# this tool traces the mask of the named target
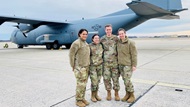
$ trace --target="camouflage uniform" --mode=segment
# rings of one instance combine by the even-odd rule
[[[84,100],[86,88],[87,80],[88,80],[88,76],[90,61],[90,49],[88,43],[85,42],[87,41],[84,41],[79,38],[80,39],[78,39],[74,42],[73,43],[71,46],[69,54],[70,60],[70,64],[73,69],[74,67],[74,72],[76,79],[77,83],[76,90],[76,100],[79,101]]]
[[[89,45],[90,47],[91,52],[90,57],[90,62],[91,60],[90,67],[90,71],[91,87],[91,91],[95,91],[99,89],[99,84],[101,79],[102,73],[103,67],[102,69],[103,65],[102,67],[103,59],[103,48],[101,44],[96,44],[92,43]]]
[[[118,70],[117,53],[116,46],[117,48],[118,37],[114,35],[110,36],[112,37],[107,37],[105,34],[101,39],[101,43],[103,44],[104,52],[103,58],[104,60],[104,67],[103,67],[104,69],[103,74],[104,82],[106,90],[110,90],[112,89],[111,78],[113,82],[113,88],[114,90],[118,90],[120,89],[119,80],[119,75],[120,75]]]
[[[134,42],[130,40],[126,37],[124,41],[119,40],[118,45],[117,43],[118,57],[119,71],[120,71],[123,81],[124,79],[125,90],[128,92],[134,92],[134,90],[131,80],[130,81],[132,74],[132,67],[136,67],[137,65],[137,51],[135,45],[135,43]]]

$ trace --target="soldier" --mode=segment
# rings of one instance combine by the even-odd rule
[[[90,49],[88,43],[86,41],[88,35],[88,31],[85,29],[81,29],[78,34],[79,38],[75,41],[72,44],[69,53],[70,60],[70,64],[74,72],[76,79],[77,84],[76,89],[76,105],[80,107],[86,107],[84,106],[89,105],[89,102],[86,101],[85,98],[86,85],[87,83],[89,71],[90,59]]]
[[[102,37],[100,42],[102,43],[104,51],[103,60],[104,58],[104,65],[103,69],[104,67],[103,75],[105,87],[107,91],[107,98],[106,98],[109,102],[111,99],[111,91],[112,87],[111,78],[113,82],[113,88],[115,91],[115,100],[117,101],[121,100],[120,99],[118,92],[120,88],[119,81],[119,75],[120,75],[118,70],[117,53],[116,48],[118,40],[118,37],[112,34],[112,25],[109,24],[105,26],[105,29],[106,35],[105,35]]]
[[[88,46],[90,46],[90,62],[91,60],[90,67],[90,71],[91,87],[91,100],[94,102],[101,101],[101,99],[98,95],[99,84],[101,79],[103,67],[102,65],[103,61],[103,48],[101,44],[100,43],[100,39],[98,34],[96,34],[92,36],[92,43]]]
[[[120,100],[124,101],[128,101],[126,102],[131,103],[135,101],[134,90],[131,80],[132,73],[136,70],[137,62],[137,51],[135,46],[135,42],[132,41],[128,39],[127,35],[126,37],[126,33],[125,29],[120,28],[118,31],[119,37],[120,38],[118,44],[117,43],[118,57],[119,71],[120,71],[122,78],[124,82],[126,93],[126,95]]]

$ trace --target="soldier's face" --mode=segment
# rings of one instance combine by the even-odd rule
[[[106,27],[105,30],[107,36],[111,36],[112,34],[112,27]]]
[[[86,40],[88,36],[88,33],[85,31],[84,31],[80,34],[80,38],[83,40]]]
[[[120,39],[125,39],[125,37],[126,33],[123,31],[119,31],[118,34]]]
[[[98,35],[94,37],[93,40],[94,43],[97,44],[100,42],[99,36]]]

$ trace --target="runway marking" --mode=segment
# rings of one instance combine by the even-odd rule
[[[168,53],[157,58],[150,61],[139,66],[136,68],[140,68],[150,63],[160,59],[171,54],[176,52],[184,48],[183,46],[182,48],[180,48]]]
[[[137,102],[145,95],[152,89],[156,86],[161,86],[172,87],[186,89],[190,89],[190,86],[177,84],[167,83],[156,81],[149,80],[137,79],[132,79],[133,82],[139,83],[148,84],[152,85],[148,90],[138,97],[135,101],[136,102],[131,103],[128,107],[131,107],[132,106]]]
[[[156,83],[157,81],[148,80],[138,79],[132,79],[132,81],[139,83],[148,84],[152,85]]]
[[[160,86],[173,87],[177,88],[190,89],[190,86],[182,85],[178,84],[166,83],[158,81],[149,80],[139,79],[132,79],[133,82],[146,84],[150,84],[152,86],[145,91],[147,92],[145,92],[136,99],[135,102],[131,103],[128,107],[131,107],[132,106],[139,100],[152,89],[156,86]],[[74,95],[70,97],[65,99],[50,106],[50,107],[54,107],[70,99],[75,97],[75,95]],[[92,90],[89,88],[87,89],[85,90],[87,91]],[[98,84],[101,85],[103,85],[103,83]]]
[[[133,106],[136,102],[146,94],[153,88],[157,85],[158,82],[155,83],[145,92],[136,99],[135,102],[131,103],[128,107],[129,107]]]
[[[72,96],[63,100],[52,105],[49,107],[53,107],[58,105],[70,99],[75,97],[75,95]],[[87,90],[86,88],[86,91],[90,91],[91,89],[92,88],[88,88]],[[99,85],[102,85],[104,83],[99,83]]]
[[[74,95],[61,101],[57,103],[50,106],[51,107],[57,106],[58,105],[76,96]]]
[[[173,84],[160,82],[157,84],[161,86],[173,87],[177,88],[190,89],[190,86],[183,85],[177,84]]]
[[[177,88],[190,89],[190,86],[186,85],[178,84],[172,83],[168,83],[157,81],[148,80],[138,79],[133,79],[131,80],[137,83],[140,83],[154,85],[152,84],[158,83],[156,85],[160,86],[173,87]]]
[[[138,68],[141,70],[146,70],[159,71],[169,72],[173,72],[178,73],[182,71],[172,70],[161,69],[157,69],[147,68]]]

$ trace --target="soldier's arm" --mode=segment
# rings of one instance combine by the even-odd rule
[[[132,63],[132,67],[136,67],[137,65],[137,50],[135,44],[135,42],[131,41],[130,46],[131,59]]]
[[[117,51],[119,39],[116,35],[115,42],[116,40],[116,50],[118,56],[118,49]]]
[[[102,55],[102,59],[104,59],[104,48],[102,43],[100,43],[100,45],[103,50]]]
[[[75,65],[74,66],[75,62],[75,56],[79,48],[79,46],[75,43],[74,42],[71,46],[70,50],[69,51],[70,64],[74,71],[74,67]]]
[[[100,43],[102,43],[103,37],[100,38]]]
[[[101,37],[100,42],[100,43],[102,46],[103,50],[105,50],[105,48],[103,42],[103,40],[104,42],[103,37]]]
[[[92,56],[92,49],[90,48],[92,48],[91,44],[89,44],[90,52],[90,56]]]

